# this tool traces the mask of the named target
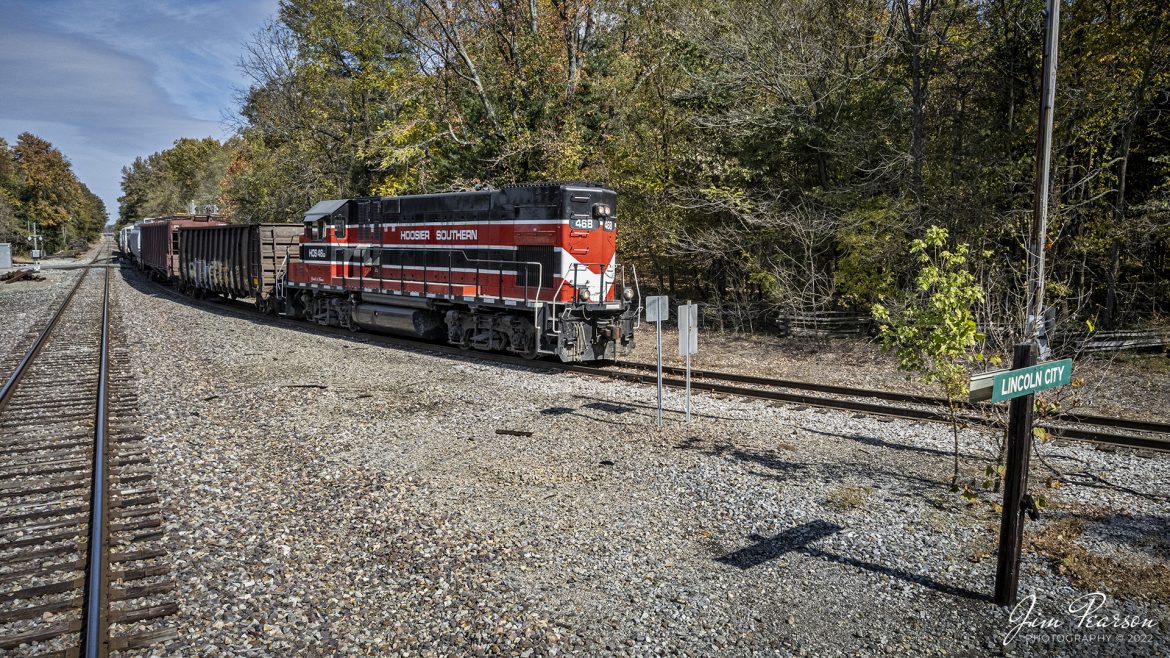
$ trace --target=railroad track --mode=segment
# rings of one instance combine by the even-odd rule
[[[904,393],[719,372],[692,370],[692,390],[888,417],[935,422],[950,422],[946,399]],[[1094,443],[1099,445],[1165,452],[1170,450],[1170,423],[1165,423],[1081,414],[1057,414],[1036,422],[1057,439]],[[640,384],[656,383],[656,364],[624,362],[601,366],[525,360],[513,355],[463,350],[457,347],[392,336],[368,333],[361,335],[367,342],[528,367],[565,371]],[[974,405],[963,403],[958,414],[959,421],[969,424],[1002,427],[1004,422],[988,403]],[[193,304],[205,304],[253,318],[262,315],[254,306],[241,302],[195,300],[153,283],[166,294]],[[348,330],[277,318],[272,320],[293,328],[350,337],[354,335]],[[664,366],[664,386],[677,389],[685,387],[685,369]]]
[[[691,389],[695,390],[899,418],[939,422],[951,422],[945,398],[738,374],[692,370]],[[1080,414],[1051,414],[1036,424],[1048,430],[1054,438],[1145,450],[1170,451],[1170,423]],[[656,364],[622,362],[608,368],[565,364],[564,369],[591,375],[649,384],[656,383]],[[991,405],[962,403],[957,418],[963,423],[1003,427],[1001,419],[989,413]],[[663,366],[664,386],[684,388],[685,369]]]
[[[0,650],[16,655],[103,656],[112,651],[143,647],[175,637],[162,623],[176,606],[163,600],[173,587],[161,542],[162,524],[142,436],[132,432],[137,403],[128,384],[127,355],[121,348],[109,313],[110,268],[83,269],[61,306],[14,366],[0,390]]]

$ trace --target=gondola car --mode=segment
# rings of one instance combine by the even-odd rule
[[[616,261],[617,193],[593,183],[565,182],[516,185],[493,190],[407,196],[342,199],[319,202],[306,213],[298,257],[286,259],[287,267],[269,295],[277,311],[328,325],[402,333],[430,339],[443,338],[466,349],[511,351],[530,358],[544,353],[566,361],[611,360],[632,350],[639,301],[635,271],[629,278]]]

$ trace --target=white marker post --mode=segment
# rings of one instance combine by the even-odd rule
[[[42,255],[41,247],[43,243],[43,237],[38,234],[36,222],[31,224],[31,234],[26,240],[31,244],[30,257],[32,260],[32,268],[34,272],[39,272],[41,268],[40,260]]]
[[[697,314],[698,306],[689,302],[678,307],[679,347],[679,353],[686,358],[686,422],[691,421],[691,394],[690,390],[691,370],[691,355],[697,353]]]
[[[663,408],[662,343],[662,322],[669,317],[669,301],[667,296],[648,296],[646,300],[646,321],[655,322],[657,329],[657,375],[658,397],[657,425],[660,429],[663,425]]]

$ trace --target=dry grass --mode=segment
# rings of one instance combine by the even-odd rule
[[[1088,590],[1105,589],[1117,597],[1170,603],[1170,566],[1164,561],[1153,559],[1149,561],[1098,555],[1091,552],[1075,540],[1083,534],[1087,520],[1099,520],[1105,518],[1097,516],[1086,518],[1082,516],[1062,518],[1031,534],[1030,543],[1033,550],[1050,561],[1057,572],[1067,577],[1077,587]]]
[[[869,497],[873,492],[872,488],[849,485],[842,485],[830,491],[827,496],[827,504],[831,507],[840,511],[847,511],[862,507]]]

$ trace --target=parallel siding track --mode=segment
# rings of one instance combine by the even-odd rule
[[[142,647],[174,637],[174,631],[161,625],[176,606],[165,598],[173,587],[161,542],[162,524],[142,436],[133,432],[137,405],[125,370],[126,356],[109,313],[110,268],[99,266],[82,271],[63,304],[13,367],[0,392],[0,650],[17,655],[58,656],[103,656],[113,651]]]
[[[728,373],[693,370],[691,388],[697,390],[898,417],[932,421],[949,422],[950,415],[941,409],[947,407],[947,401],[942,398],[871,389],[866,389]],[[1170,423],[1071,413],[1051,414],[1038,424],[1057,438],[1147,450],[1170,451]],[[656,365],[641,363],[619,363],[616,370],[587,366],[568,366],[583,373],[645,383],[655,383]],[[961,403],[958,418],[963,422],[974,424],[997,424],[996,420],[983,414],[990,406],[986,404],[974,405]],[[681,389],[685,384],[685,369],[663,366],[664,385]],[[620,369],[632,370],[636,373],[623,373]]]
[[[949,422],[946,401],[940,398],[894,392],[708,371],[692,371],[692,390],[890,417],[937,422]],[[1054,438],[1092,443],[1109,448],[1127,448],[1147,451],[1170,451],[1170,423],[1079,414],[1059,414],[1040,420],[1038,425],[1049,430]],[[624,362],[602,366],[526,360],[510,355],[476,351],[468,352],[455,347],[378,334],[362,334],[362,341],[533,368],[565,371],[641,384],[654,384],[656,364]],[[207,305],[223,312],[253,319],[264,316],[251,305],[236,301],[197,301],[166,288],[152,284],[152,289],[194,305]],[[1002,421],[988,404],[972,405],[963,404],[958,416],[961,422],[1002,428]],[[350,337],[350,330],[315,325],[290,319],[284,320],[270,317],[267,321],[306,331]],[[671,388],[684,388],[684,369],[664,366],[664,385]]]

